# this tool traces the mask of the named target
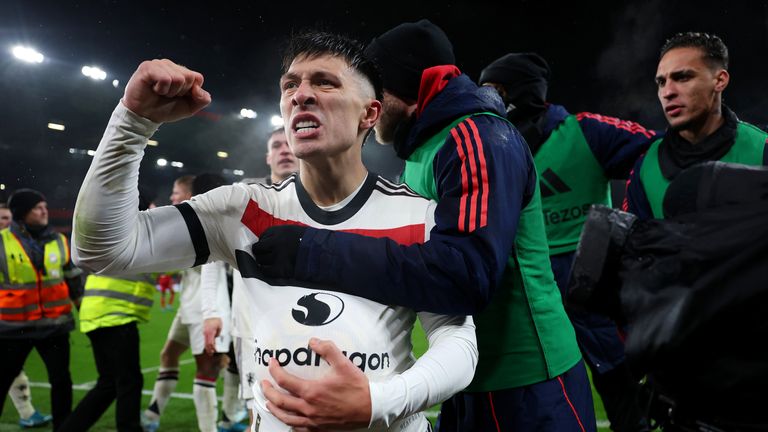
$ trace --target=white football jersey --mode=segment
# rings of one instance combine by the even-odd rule
[[[369,378],[372,430],[424,432],[429,426],[421,411],[450,397],[471,383],[478,357],[472,317],[417,313],[429,340],[430,348],[416,363],[411,355],[410,332],[416,315],[408,309],[390,307],[349,295],[337,293],[320,286],[301,286],[299,282],[271,281],[272,285],[262,282],[250,249],[267,227],[283,224],[297,224],[390,238],[404,245],[426,241],[433,224],[435,204],[417,196],[410,189],[370,175],[352,196],[329,208],[316,207],[295,176],[277,185],[239,185],[221,187],[179,205],[138,212],[138,174],[147,140],[160,125],[130,112],[121,102],[115,109],[78,195],[73,227],[72,256],[79,266],[99,274],[117,276],[193,267],[212,261],[226,261],[242,273],[245,311],[252,324],[250,356],[254,384],[270,377],[265,363],[275,357],[289,371],[304,378],[318,378],[328,366],[306,347],[310,336],[333,340]],[[286,431],[290,429],[267,412],[259,386],[254,385],[260,403],[255,404],[261,431]],[[243,321],[237,323],[238,330],[248,327]]]
[[[253,338],[254,352],[242,354],[253,356],[255,367],[251,381],[263,430],[290,430],[287,426],[277,427],[280,423],[269,413],[259,385],[260,380],[272,379],[267,369],[270,358],[275,358],[288,372],[307,379],[318,379],[330,368],[321,358],[309,349],[308,343],[311,337],[332,340],[347,357],[366,374],[372,382],[407,370],[415,360],[411,353],[411,332],[417,315],[410,309],[384,305],[359,297],[316,287],[290,285],[295,282],[272,281],[272,285],[260,279],[260,272],[249,250],[269,226],[292,224],[391,238],[402,244],[424,243],[433,225],[434,203],[417,195],[404,185],[395,185],[382,178],[371,175],[353,196],[331,209],[322,209],[312,202],[295,175],[276,185],[240,185],[226,186],[192,199],[189,203],[199,218],[206,235],[190,234],[194,241],[207,242],[195,249],[209,248],[234,259],[243,278],[250,334],[240,336]],[[417,414],[423,421],[410,417],[402,420],[389,430],[426,430],[422,414]],[[406,424],[414,426],[399,429]]]

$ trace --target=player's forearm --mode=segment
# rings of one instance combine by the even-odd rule
[[[222,311],[218,307],[218,290],[222,289],[226,289],[226,286],[222,287],[220,283],[221,280],[220,273],[225,271],[223,262],[219,261],[205,264],[201,268],[201,303],[203,319],[216,318],[222,318]]]
[[[372,411],[371,425],[390,425],[396,420],[424,410],[447,399],[454,394],[464,389],[472,380],[477,363],[478,355],[475,333],[475,327],[471,317],[450,317],[421,313],[420,317],[428,335],[430,346],[427,352],[408,370],[385,381],[368,383],[371,393]]]
[[[172,207],[160,208],[138,213],[138,173],[147,139],[153,134],[159,125],[130,112],[120,103],[113,113],[79,193],[73,218],[72,259],[81,267],[97,273],[117,275],[167,270],[188,267],[195,259],[189,238],[184,239],[186,228],[178,210]],[[185,250],[184,243],[190,244]]]

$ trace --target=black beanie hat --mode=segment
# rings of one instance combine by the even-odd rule
[[[550,69],[546,61],[536,53],[512,53],[501,57],[493,62],[482,71],[479,80],[480,85],[490,82],[502,85],[506,93],[504,104],[511,104],[513,109],[508,108],[508,118],[520,128],[519,119],[529,119],[539,116],[546,107],[546,99]]]
[[[486,67],[481,73],[479,82],[481,85],[488,82],[492,82],[515,87],[526,84],[531,81],[540,81],[547,82],[550,75],[550,69],[546,61],[540,55],[533,53],[510,53],[496,60]]]
[[[11,211],[14,220],[23,220],[31,209],[41,202],[46,201],[45,197],[41,193],[31,189],[19,189],[11,195],[8,201],[8,207]]]
[[[452,45],[445,33],[437,26],[425,18],[415,23],[402,23],[372,40],[365,50],[365,54],[376,62],[380,68],[383,80],[383,88],[399,96],[413,100],[417,99],[423,70],[435,66],[456,64]]]

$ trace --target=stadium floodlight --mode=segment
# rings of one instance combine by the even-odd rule
[[[150,139],[147,141],[147,145],[149,146],[153,146],[155,147],[159,145],[159,142],[155,140]]]
[[[223,159],[228,157],[229,156],[228,152],[222,151],[218,151],[217,154],[218,157]]]
[[[235,169],[231,172],[235,175],[242,176],[244,175],[244,171],[239,169]]]
[[[240,115],[242,118],[246,118],[253,119],[257,117],[257,113],[251,109],[243,108],[240,111]]]
[[[178,168],[183,168],[184,164],[182,162],[176,161],[172,161],[171,164],[171,166]]]
[[[83,66],[81,71],[84,75],[96,80],[104,80],[107,76],[106,72],[99,68],[95,66]]]
[[[59,131],[63,131],[65,130],[65,126],[63,124],[53,123],[48,123],[47,127],[50,129]]]
[[[166,159],[162,158],[158,158],[156,162],[158,166],[165,167],[163,166],[167,166],[168,163]]]
[[[44,59],[44,55],[33,48],[29,47],[19,46],[17,45],[12,48],[12,54],[17,58],[23,61],[30,63],[42,63]]]
[[[87,155],[90,156],[95,156],[96,152],[95,150],[87,150]]]
[[[273,115],[270,120],[272,126],[277,127],[282,126],[284,125],[284,121],[281,116],[277,115]]]
[[[0,190],[4,190],[6,189],[6,185],[1,183],[0,184]]]
[[[115,79],[112,82],[113,87],[116,88],[119,86],[119,80]]]

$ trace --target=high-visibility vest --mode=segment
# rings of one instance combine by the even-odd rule
[[[153,295],[156,287],[142,277],[137,277],[138,280],[128,280],[96,275],[91,274],[86,280],[85,289],[79,313],[80,327],[81,332],[86,333],[99,328],[118,326],[134,321],[148,322],[151,307],[153,303]]]
[[[70,261],[69,248],[65,237],[58,233],[55,239],[45,244],[43,257],[44,269],[36,269],[21,242],[7,227],[0,232],[0,321],[21,321],[50,320],[55,322],[56,318],[70,313],[72,304],[69,298],[69,289],[64,279],[66,275],[63,267]]]

